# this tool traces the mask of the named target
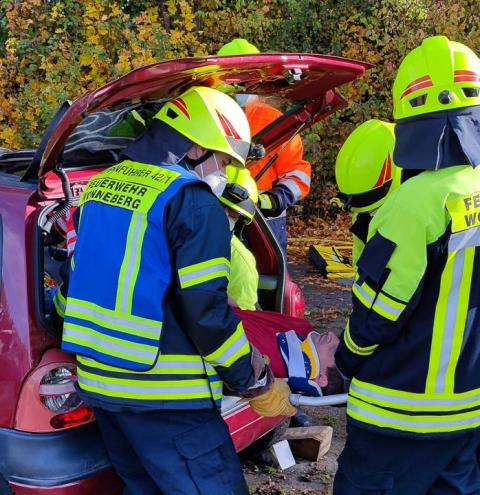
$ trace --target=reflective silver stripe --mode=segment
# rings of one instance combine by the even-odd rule
[[[278,181],[278,185],[283,185],[289,189],[292,193],[294,197],[295,201],[301,199],[302,194],[300,189],[298,185],[294,180],[290,179],[281,179]]]
[[[381,308],[387,312],[400,316],[402,312],[403,311],[390,305],[377,297],[376,301],[375,299],[374,307],[377,306]]]
[[[435,429],[449,428],[457,426],[472,426],[480,423],[480,414],[477,414],[472,417],[464,418],[453,418],[448,420],[438,421],[421,420],[421,416],[413,415],[411,420],[407,419],[402,419],[381,414],[358,406],[349,402],[347,412],[351,411],[367,418],[392,425],[410,427],[415,431],[424,428],[437,428]],[[443,416],[437,416],[440,418]]]
[[[435,389],[436,393],[444,393],[446,385],[446,375],[448,366],[450,361],[455,331],[456,316],[460,291],[460,286],[462,278],[465,256],[465,250],[460,250],[455,256],[452,274],[452,281],[448,296],[444,329],[441,345],[439,368],[436,378]]]
[[[182,285],[183,284],[192,280],[203,277],[203,276],[213,274],[217,272],[225,272],[229,273],[230,269],[228,264],[222,263],[214,265],[181,275],[179,275],[179,279]],[[224,276],[224,274],[222,273],[219,275]]]
[[[144,350],[127,345],[130,344],[124,340],[125,344],[108,341],[103,339],[100,333],[95,332],[95,336],[86,333],[72,328],[65,322],[63,339],[77,345],[84,345],[82,341],[86,341],[92,348],[104,353],[107,354],[111,351],[116,351],[127,356],[123,359],[129,359],[128,356],[144,358],[151,362],[153,356],[155,356],[159,349],[152,347],[152,350]],[[115,340],[122,342],[119,338]]]
[[[71,311],[76,311],[85,315],[97,318],[103,321],[106,328],[108,328],[108,323],[124,326],[133,329],[151,333],[152,337],[158,338],[159,331],[161,330],[162,326],[161,322],[152,322],[151,324],[135,321],[134,317],[131,319],[123,318],[120,316],[113,314],[106,314],[93,308],[69,301],[67,315]]]
[[[301,171],[297,170],[293,171],[292,171],[285,174],[285,177],[296,177],[301,180],[304,184],[310,187],[311,183],[311,178],[305,173]]]
[[[177,369],[192,370],[198,371],[200,373],[204,373],[205,369],[202,362],[182,361],[171,361],[163,360],[161,355],[155,364],[155,366],[147,372],[151,373],[155,370]],[[85,364],[100,369],[104,369],[106,366],[93,359],[92,359],[83,356],[78,359],[81,364]],[[133,371],[120,368],[118,368],[118,372],[123,372],[134,373]],[[111,366],[107,367],[113,371],[117,371],[115,367]],[[141,374],[146,373],[144,372],[140,372]]]
[[[218,356],[213,360],[209,361],[215,365],[222,365],[226,362],[242,348],[248,341],[246,337],[244,332],[242,331],[237,340],[234,341],[223,353]]]
[[[374,299],[374,297],[373,297],[364,290],[361,286],[356,283],[355,282],[353,287],[368,301],[368,302],[373,303]]]
[[[190,385],[182,385],[180,380],[176,381],[174,385],[165,385],[160,383],[157,385],[151,385],[151,382],[138,380],[138,383],[134,384],[113,383],[109,381],[96,380],[85,376],[80,371],[78,379],[80,385],[85,384],[93,387],[116,392],[134,394],[140,396],[146,395],[167,394],[197,393],[202,392],[209,394],[214,393],[220,393],[222,390],[222,383],[215,385],[211,385],[206,379],[204,384]]]
[[[473,247],[480,246],[480,227],[476,227],[464,231],[452,234],[449,241],[448,248],[448,252],[458,251],[464,248],[469,247]]]
[[[230,136],[225,136],[226,139],[235,152],[239,155],[245,160],[246,160],[250,151],[250,143],[247,142],[240,139],[236,139]]]
[[[470,397],[446,398],[439,397],[423,398],[411,398],[382,392],[374,391],[352,382],[349,391],[353,395],[357,394],[362,396],[361,399],[365,401],[364,397],[392,403],[395,404],[400,404],[408,406],[417,406],[421,407],[436,406],[442,406],[446,407],[451,406],[475,406],[475,402],[480,400],[480,393]]]
[[[142,219],[143,215],[137,212],[133,214],[132,220],[134,223],[132,236],[130,240],[131,247],[129,252],[130,256],[128,260],[123,280],[119,280],[123,285],[120,290],[122,291],[120,305],[120,310],[125,313],[127,312],[129,299],[129,289],[132,282],[132,277],[136,262],[137,256],[137,250],[141,249],[139,242],[142,224]]]

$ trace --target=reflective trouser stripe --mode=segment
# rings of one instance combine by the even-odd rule
[[[64,326],[63,341],[78,345],[83,347],[90,348],[106,356],[112,356],[133,362],[149,365],[153,364],[158,353],[158,346],[151,346],[132,342],[102,334],[87,327],[65,322]]]
[[[201,374],[205,372],[205,367],[201,356],[179,355],[160,355],[152,369],[145,371],[138,372],[104,364],[93,359],[77,355],[77,359],[80,364],[102,370],[120,374],[125,373],[131,374],[136,373],[140,375],[157,374]],[[207,374],[216,374],[214,370],[211,371],[207,370]]]
[[[205,356],[205,360],[214,366],[221,366],[228,367],[242,357],[246,355],[250,352],[250,346],[245,334],[242,323],[240,321],[235,331],[220,347],[209,355]]]
[[[131,313],[134,289],[138,274],[141,258],[143,240],[147,226],[147,215],[139,212],[133,212],[132,217],[127,235],[125,253],[120,270],[117,292],[115,309],[121,313]]]
[[[158,340],[162,329],[162,322],[157,321],[135,316],[130,314],[121,314],[89,302],[73,298],[68,298],[66,314],[74,318],[82,319],[105,328],[132,335]]]
[[[78,371],[78,382],[80,387],[85,390],[106,396],[142,400],[165,400],[207,398],[213,397],[216,401],[222,394],[223,383],[220,381],[210,383],[207,379],[200,379],[190,380],[186,379],[176,380],[155,380],[125,379],[113,377],[107,377],[88,372],[79,368]]]
[[[466,393],[460,393],[452,395],[446,395],[440,396],[394,390],[367,383],[354,378],[349,388],[349,392],[352,396],[365,402],[387,408],[409,411],[427,412],[464,410],[480,406],[480,389],[473,390]]]
[[[60,289],[57,289],[53,299],[53,303],[56,309],[58,315],[62,317],[63,318],[65,314],[66,304],[66,300],[62,293]]]
[[[379,345],[374,345],[362,347],[355,343],[350,333],[349,321],[347,323],[343,337],[344,342],[348,349],[353,353],[363,356],[368,356],[374,353],[378,346]]]
[[[434,415],[413,415],[403,414],[385,410],[374,405],[368,404],[349,395],[347,409],[347,414],[351,417],[361,422],[387,428],[418,433],[436,433],[462,430],[474,428],[480,426],[480,410],[471,411],[465,413]]]
[[[228,280],[230,269],[230,263],[225,257],[220,257],[185,267],[178,270],[179,279],[181,288],[186,288],[217,278],[226,277]]]
[[[471,247],[457,252],[449,253],[446,265],[441,278],[440,289],[435,313],[430,358],[426,389],[426,393],[449,394],[454,392],[455,370],[460,355],[468,310],[474,259],[475,248]]]

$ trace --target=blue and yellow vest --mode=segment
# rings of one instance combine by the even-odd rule
[[[160,342],[165,319],[165,298],[173,277],[168,243],[165,228],[165,210],[171,199],[185,186],[199,181],[194,175],[178,166],[161,167],[127,160],[109,168],[91,179],[81,197],[79,235],[71,265],[70,279],[64,320],[63,349],[76,354],[78,359],[78,381],[80,389],[90,397],[119,404],[140,404],[150,407],[160,401],[194,401],[189,405],[180,407],[210,407],[221,399],[222,383],[211,366],[186,344],[186,353],[162,355]]]

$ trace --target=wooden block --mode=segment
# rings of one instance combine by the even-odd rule
[[[292,451],[294,455],[312,461],[319,461],[330,449],[333,431],[333,428],[329,426],[312,426],[310,427],[288,428],[285,433],[284,438],[288,440]]]

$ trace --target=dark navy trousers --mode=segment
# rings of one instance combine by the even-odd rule
[[[249,491],[243,476],[241,466],[226,425],[217,409],[194,410],[162,410],[138,413],[128,412],[112,412],[99,408],[95,408],[95,413],[110,460],[115,470],[125,483],[124,495],[248,495]]]
[[[423,438],[417,439],[400,436],[384,435],[355,426],[349,421],[347,428],[348,437],[344,450],[338,459],[338,470],[335,478],[333,495],[480,495],[480,468],[476,452],[480,445],[480,431],[471,431],[447,438]]]
[[[267,222],[269,226],[279,243],[282,250],[286,257],[287,253],[287,239],[286,220],[286,216],[277,217],[267,218]]]

